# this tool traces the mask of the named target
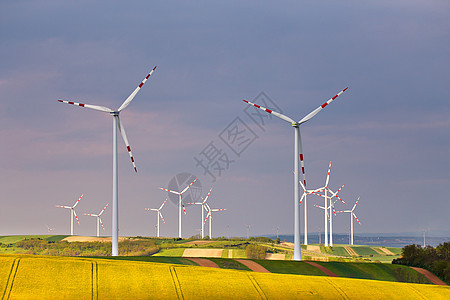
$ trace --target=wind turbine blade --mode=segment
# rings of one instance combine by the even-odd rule
[[[208,218],[208,216],[209,218],[211,214],[208,210],[208,213],[204,221],[204,225],[205,224]]]
[[[61,208],[72,209],[72,207],[66,206],[56,205],[56,207]]]
[[[104,230],[105,230],[104,226],[100,217],[99,216],[99,221],[103,229]]]
[[[332,209],[333,211],[335,216],[336,216],[336,212],[333,204]]]
[[[332,162],[331,164],[331,160],[330,162],[327,176],[326,181],[325,187],[328,187],[329,180],[331,168]]]
[[[160,187],[159,189],[169,192],[175,194],[180,195],[181,193],[173,191],[168,189],[162,188]]]
[[[98,217],[98,215],[94,214],[89,214],[83,213],[83,215],[95,217]]]
[[[72,207],[73,208],[75,208],[78,204],[82,198],[84,194],[83,193]]]
[[[352,214],[360,225],[361,225],[361,223],[357,217],[356,214],[355,214],[352,212],[351,211]]]
[[[161,210],[164,205],[166,202],[168,198],[166,198],[164,202],[162,204],[158,210]]]
[[[211,188],[208,193],[203,202],[204,204],[206,202],[213,188],[211,186]]]
[[[317,205],[314,204],[313,206],[317,207],[321,209],[326,209],[324,207]]]
[[[156,69],[156,65],[150,72],[139,85],[130,95],[123,103],[119,108],[118,110],[119,112],[127,107],[145,83],[155,70]]]
[[[346,204],[346,202],[339,197],[340,196],[335,195],[336,198],[344,204]]]
[[[307,193],[303,193],[300,199],[299,204],[301,204],[303,200],[306,196]]]
[[[218,212],[219,211],[225,211],[229,209],[212,209],[212,211]]]
[[[165,225],[165,221],[163,217],[161,212],[158,211],[159,215],[164,223]]]
[[[93,105],[80,103],[74,102],[72,101],[58,100],[58,102],[74,105],[88,108],[96,110],[110,113],[114,111],[106,107]]]
[[[187,215],[186,212],[184,204],[182,204],[182,206],[184,211],[185,217]]]
[[[198,178],[196,178],[193,182],[186,187],[180,194],[182,194],[188,190]]]
[[[108,206],[109,204],[108,202],[99,214],[100,217],[102,214]]]
[[[349,88],[348,87],[346,88],[340,92],[323,104],[314,110],[298,122],[300,124],[304,123],[311,119],[312,118],[324,108],[333,101],[345,91]]]
[[[351,211],[352,211],[352,213],[355,208],[360,198],[359,196],[357,199],[357,200],[354,205]]]
[[[76,213],[74,209],[72,209],[74,215],[79,225],[80,225],[80,223]]]
[[[133,157],[130,146],[128,140],[126,136],[125,130],[119,116],[117,116],[118,121],[118,128],[122,136],[126,146],[128,152],[132,163],[134,168],[135,172],[137,172],[137,170],[134,158]]]
[[[271,110],[258,105],[250,102],[246,100],[242,100],[248,104],[252,105],[278,117],[279,118],[292,124],[296,124],[296,122],[290,118],[282,114]]]

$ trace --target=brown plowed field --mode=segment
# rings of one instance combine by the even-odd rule
[[[385,253],[383,254],[392,255],[396,255],[393,253],[389,250],[385,248],[380,248],[382,247],[378,248]]]
[[[234,259],[237,261],[240,263],[241,263],[246,266],[253,271],[255,272],[272,273],[269,271],[259,264],[251,260],[239,259]]]
[[[219,268],[219,266],[214,262],[210,260],[203,258],[185,258],[192,261],[196,263],[200,266],[204,267],[208,267]]]
[[[347,252],[348,252],[350,256],[360,256],[350,247],[346,246],[344,247]]]

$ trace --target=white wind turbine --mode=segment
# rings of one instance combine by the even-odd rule
[[[161,212],[159,211],[162,209],[168,198],[165,199],[165,200],[159,208],[160,209],[145,208],[145,210],[152,211],[156,211],[157,213],[157,237],[160,237],[160,231],[159,218],[161,218],[165,225],[165,221],[163,217]]]
[[[333,222],[332,224],[333,219],[333,215],[332,210],[334,210],[334,203],[339,200],[345,204],[347,204],[337,195],[341,189],[345,186],[345,184],[340,187],[335,193],[328,187],[330,177],[331,167],[332,163],[330,162],[326,179],[325,186],[315,191],[312,191],[312,195],[313,194],[320,196],[324,198],[324,207],[320,206],[314,205],[315,206],[325,210],[324,216],[325,230],[325,246],[333,246],[333,237],[332,230]],[[328,237],[328,231],[327,223],[328,221],[330,226],[329,233],[329,240]],[[335,197],[338,199],[334,202],[333,203],[331,199]],[[325,194],[318,194],[323,191]],[[330,192],[331,196],[328,196],[328,192]],[[328,204],[328,199],[329,201],[330,204]],[[329,210],[329,212],[326,211]]]
[[[301,138],[299,126],[312,118],[345,91],[349,88],[347,87],[323,104],[311,112],[298,122],[284,115],[250,102],[243,100],[245,102],[276,116],[281,119],[291,124],[295,128],[294,141],[294,211],[294,260],[301,261],[300,234],[299,205],[299,192],[298,188],[299,170],[298,158],[300,157],[300,161],[302,169],[303,178],[303,182],[306,188],[306,180],[301,142]],[[307,237],[308,236],[307,229],[307,213],[306,196],[305,198],[305,229],[304,236],[306,245],[308,244]]]
[[[101,219],[101,216],[102,214],[105,210],[108,207],[109,203],[107,203],[104,208],[103,208],[99,214],[88,214],[84,213],[84,215],[95,217],[96,217],[97,223],[97,237],[99,237],[99,227],[100,223],[104,231],[105,229],[103,223]]]
[[[53,227],[48,226],[50,225],[46,225],[48,236],[51,232],[52,231],[56,229]]]
[[[359,196],[355,203],[352,209],[350,210],[341,211],[337,211],[337,213],[350,213],[350,223],[351,231],[350,244],[353,245],[353,216],[357,221],[361,226],[361,224],[359,220],[354,212],[354,210],[360,198]]]
[[[72,207],[68,206],[66,206],[56,205],[56,207],[68,209],[70,209],[71,217],[70,223],[71,225],[71,231],[70,235],[73,235],[73,219],[74,215],[77,221],[79,225],[80,224],[74,208],[77,206],[83,196],[83,193]]]
[[[208,193],[206,197],[205,198],[201,197],[201,198],[203,201],[202,202],[198,202],[188,203],[186,204],[195,205],[201,205],[202,216],[201,217],[201,237],[204,238],[204,224],[205,224],[204,220],[205,218],[204,214],[205,210],[205,205],[208,198],[212,190],[212,188],[211,188]]]
[[[209,236],[211,240],[212,238],[212,212],[224,211],[228,209],[211,209],[209,205],[205,202],[205,207],[203,208],[207,211],[207,215],[204,221],[205,224],[208,218],[209,218]]]
[[[330,238],[329,242],[329,246],[333,247],[333,243],[332,226],[332,218],[333,212],[336,217],[336,212],[334,206],[334,204],[338,201],[336,200],[333,202],[331,199],[334,197],[330,197],[327,199],[330,199],[330,204],[328,205],[326,209],[325,208],[325,207],[317,205],[312,205],[314,206],[324,210],[325,211],[325,215],[328,219],[328,221],[330,225],[330,229],[329,234]],[[313,193],[313,194],[324,197],[324,195]],[[334,193],[335,194],[338,192]]]
[[[178,233],[179,231],[179,238],[182,238],[182,232],[181,228],[182,223],[181,219],[182,213],[181,209],[185,207],[184,206],[182,202],[182,194],[186,192],[193,184],[198,178],[196,178],[193,182],[188,185],[185,189],[180,192],[178,192],[163,188],[160,187],[159,189],[175,194],[177,194],[179,197],[179,204],[178,202],[179,210],[179,228]],[[186,212],[185,213],[186,215]]]
[[[145,83],[157,67],[155,66],[139,85],[130,95],[116,111],[106,107],[86,104],[78,103],[70,101],[58,100],[60,102],[74,105],[88,108],[108,113],[113,117],[113,195],[112,218],[112,256],[118,256],[118,238],[119,234],[118,213],[118,170],[117,147],[117,129],[119,129],[131,159],[135,172],[137,172],[137,170],[130,146],[127,139],[123,125],[119,117],[120,112],[127,107]]]

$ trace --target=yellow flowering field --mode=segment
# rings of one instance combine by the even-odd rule
[[[414,284],[369,280],[297,275],[263,273],[192,266],[121,260],[59,257],[22,256],[9,255],[0,257],[0,293],[3,299],[203,299],[296,299],[300,298],[333,299],[450,299],[450,287],[421,284]]]
[[[98,272],[98,293],[99,299],[116,299],[131,298],[136,299],[155,298],[164,299],[172,297],[176,294],[176,287],[172,279],[170,268],[170,264],[149,263],[124,261],[116,261],[104,260],[97,260]]]
[[[286,299],[286,295],[285,291],[289,291],[289,298],[294,298],[299,297],[307,299],[413,299],[450,299],[450,287],[439,286],[426,284],[418,284],[391,282],[371,280],[343,278],[316,276],[293,275],[277,274],[252,273],[252,276],[256,279],[265,295],[269,299]]]

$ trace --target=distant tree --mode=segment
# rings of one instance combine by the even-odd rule
[[[280,244],[280,239],[278,236],[276,239],[276,244]]]
[[[246,248],[246,254],[247,258],[254,259],[265,259],[266,249],[265,247],[258,245],[253,244],[249,244]]]

